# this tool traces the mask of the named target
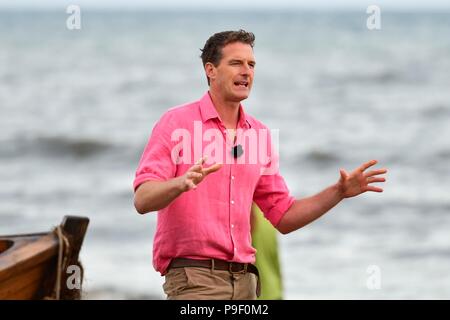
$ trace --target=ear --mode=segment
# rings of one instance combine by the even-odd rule
[[[211,62],[207,62],[204,67],[205,69],[206,76],[211,80],[215,79],[216,75],[216,68]]]

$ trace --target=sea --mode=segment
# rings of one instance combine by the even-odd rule
[[[89,216],[90,224],[80,256],[85,269],[84,299],[165,299],[162,287],[164,280],[152,267],[152,248],[157,218],[155,212],[140,216],[134,209],[132,184],[137,165],[155,122],[171,107],[199,99],[208,89],[200,57],[200,50],[209,36],[219,31],[244,29],[255,34],[255,81],[251,95],[243,104],[245,111],[279,132],[280,170],[292,194],[300,198],[311,196],[337,181],[340,167],[350,171],[372,158],[380,162],[374,167],[389,169],[383,193],[367,193],[343,201],[320,219],[297,231],[278,237],[285,299],[450,299],[450,12],[430,11],[381,11],[379,29],[368,28],[369,15],[365,9],[348,11],[280,10],[177,10],[123,10],[81,9],[80,28],[69,28],[71,16],[63,7],[59,10],[0,10],[0,235],[48,231],[61,222],[65,215]]]

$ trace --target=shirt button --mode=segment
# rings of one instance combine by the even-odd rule
[[[234,200],[231,200],[231,204],[234,204]]]
[[[234,175],[232,175],[231,178],[233,181],[235,179]]]
[[[237,251],[237,248],[234,248],[234,251]]]
[[[234,224],[232,224],[231,227],[234,228]]]

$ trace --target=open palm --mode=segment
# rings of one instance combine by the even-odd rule
[[[348,198],[356,196],[360,194],[368,191],[377,192],[383,192],[383,189],[369,184],[379,182],[384,182],[387,180],[383,177],[378,176],[384,174],[388,171],[384,169],[373,170],[366,173],[365,171],[370,167],[374,165],[379,162],[376,160],[372,160],[366,163],[365,163],[350,173],[348,173],[343,169],[340,170],[340,179],[338,183],[343,198]]]

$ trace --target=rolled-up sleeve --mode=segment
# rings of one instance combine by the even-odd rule
[[[263,212],[265,217],[270,221],[273,226],[277,226],[281,219],[295,201],[295,197],[291,196],[285,182],[283,177],[278,173],[270,175],[262,175],[255,190],[253,198],[255,202]]]
[[[170,116],[166,114],[155,124],[150,137],[139,162],[135,175],[134,184],[133,182],[134,192],[143,183],[147,181],[165,181],[174,177],[176,170],[176,164],[174,164],[171,158],[171,151],[172,147],[171,136],[171,129],[173,126],[170,121]]]
[[[295,201],[295,198],[291,195],[283,177],[279,174],[279,155],[276,151],[272,142],[272,138],[269,134],[268,139],[268,150],[270,150],[269,161],[262,171],[253,196],[253,201],[257,204],[264,214],[265,217],[270,221],[273,226],[277,226],[281,219]]]

